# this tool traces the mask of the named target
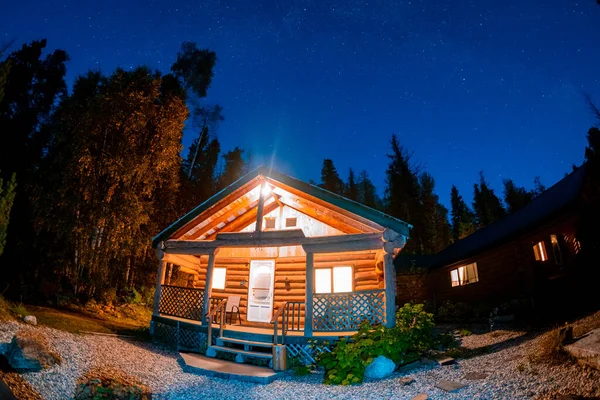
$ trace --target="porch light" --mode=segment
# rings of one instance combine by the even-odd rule
[[[261,194],[263,198],[266,198],[270,196],[272,192],[272,191],[271,187],[267,184],[265,184],[262,189],[262,190]]]

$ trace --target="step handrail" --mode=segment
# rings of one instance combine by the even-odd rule
[[[273,341],[274,345],[278,345],[278,322],[279,318],[282,314],[287,306],[288,302],[284,302],[281,306],[273,316],[270,322],[270,323],[274,324],[274,328]],[[282,342],[283,344],[285,333],[285,328],[286,327],[282,326]],[[282,325],[284,325],[283,320],[282,318]]]
[[[220,337],[222,337],[223,333],[225,317],[225,313],[226,299],[219,301],[218,305],[207,313],[206,316],[208,322],[207,333],[207,342],[208,347],[212,346],[212,322],[213,318],[218,311],[221,310],[220,317],[219,325],[220,333]]]
[[[274,326],[273,344],[277,345],[279,341],[278,327],[279,317],[282,317],[281,336],[281,343],[284,344],[285,338],[288,330],[296,331],[300,331],[300,316],[301,308],[304,302],[292,301],[284,302],[273,316],[270,322],[275,325]],[[290,311],[291,313],[291,320],[290,317]],[[291,323],[291,329],[290,326],[290,321]]]

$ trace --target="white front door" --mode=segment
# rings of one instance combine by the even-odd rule
[[[274,284],[275,260],[253,260],[250,262],[249,285],[247,319],[247,321],[264,322],[269,323],[272,317],[274,290]]]

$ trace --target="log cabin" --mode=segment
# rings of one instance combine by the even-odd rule
[[[393,259],[402,249],[412,227],[407,223],[323,189],[264,167],[260,167],[241,178],[194,209],[153,238],[153,246],[157,250],[158,270],[151,330],[153,335],[187,349],[196,350],[207,347],[206,356],[215,356],[221,352],[235,353],[236,361],[243,362],[247,357],[270,358],[268,350],[276,346],[288,346],[294,355],[300,350],[307,356],[309,338],[333,340],[353,334],[362,321],[389,326],[395,326],[395,276]],[[173,270],[189,278],[172,285]]]
[[[574,286],[570,279],[575,275],[577,254],[581,251],[581,245],[577,237],[580,215],[579,211],[583,204],[592,200],[584,195],[587,185],[585,164],[571,173],[541,194],[527,205],[501,220],[491,224],[456,242],[431,258],[420,258],[403,254],[395,259],[397,274],[405,280],[418,281],[425,279],[425,287],[420,293],[428,297],[438,306],[446,301],[476,304],[504,304],[516,302],[533,308],[551,304],[552,300],[565,301],[565,294]],[[427,269],[426,275],[422,275],[423,268]],[[412,265],[420,268],[408,268]]]

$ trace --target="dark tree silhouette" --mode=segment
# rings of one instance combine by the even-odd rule
[[[363,204],[372,208],[378,209],[382,209],[381,200],[377,194],[376,189],[369,177],[366,170],[362,170],[359,175],[357,180],[358,192],[358,201]]]
[[[223,155],[224,164],[223,173],[218,177],[219,188],[221,189],[226,187],[237,180],[242,176],[248,172],[248,164],[243,157],[244,150],[243,150],[236,146],[234,149],[228,152]]]
[[[324,159],[321,172],[321,183],[319,186],[331,192],[338,194],[344,194],[344,184],[339,175],[331,159]]]
[[[512,179],[503,179],[504,193],[504,201],[507,206],[507,210],[508,214],[511,214],[523,207],[532,201],[535,196],[535,191],[529,191],[523,187],[516,186]]]
[[[449,245],[451,240],[450,226],[447,219],[448,210],[439,202],[439,197],[434,193],[435,183],[433,178],[428,172],[422,172],[419,178],[420,192],[420,201],[419,220],[414,222],[419,225],[422,238],[422,253],[427,254],[434,254],[440,251]]]
[[[359,200],[359,189],[355,174],[352,168],[350,168],[349,171],[348,178],[347,182],[345,186],[345,197],[346,197],[352,200],[357,201]]]
[[[505,217],[505,211],[500,200],[489,186],[484,177],[483,172],[480,172],[480,183],[474,185],[474,193],[473,208],[475,212],[477,224],[479,228],[486,226]]]
[[[451,211],[452,233],[452,237],[455,242],[473,233],[476,229],[475,220],[475,215],[469,208],[456,187],[453,184],[451,191]]]

